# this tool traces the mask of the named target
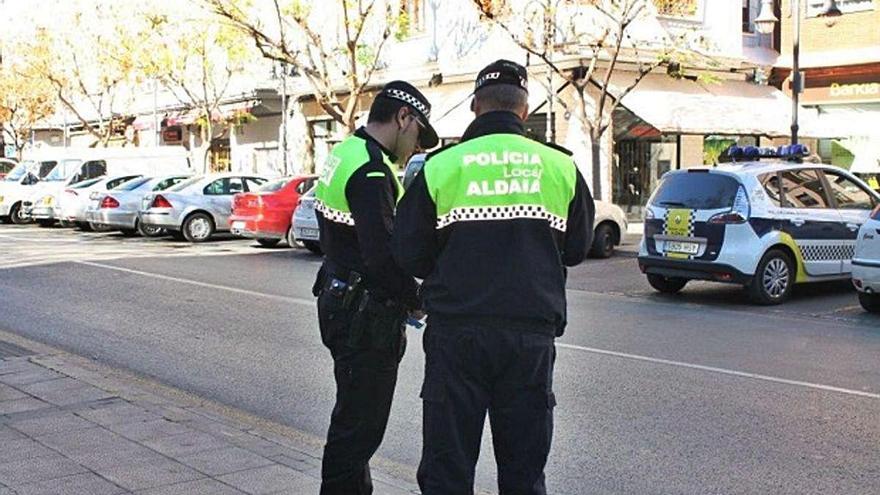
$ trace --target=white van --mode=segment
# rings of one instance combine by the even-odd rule
[[[44,197],[57,195],[68,186],[81,181],[108,175],[136,174],[146,176],[159,176],[182,173],[192,173],[187,150],[179,145],[147,148],[95,148],[58,150],[63,156],[49,173],[33,186],[19,188],[18,194],[10,193],[10,212],[14,201],[19,202],[18,219],[29,222],[28,213],[34,202]],[[14,216],[8,213],[14,222],[18,220]],[[45,161],[45,157],[39,158]]]
[[[21,162],[0,181],[0,221],[10,221],[17,224],[29,222],[23,206],[25,201],[29,199],[33,192],[37,190],[37,184],[48,175],[64,161],[58,153],[53,154],[45,152],[29,154],[27,158]],[[81,160],[73,160],[81,165]]]

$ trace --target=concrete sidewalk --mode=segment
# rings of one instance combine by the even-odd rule
[[[252,421],[242,413],[227,413],[219,406],[117,370],[113,370],[81,358],[0,332],[0,495],[110,495],[134,493],[148,495],[317,494],[319,490],[321,442],[276,425]],[[375,494],[419,493],[416,485],[373,468]]]

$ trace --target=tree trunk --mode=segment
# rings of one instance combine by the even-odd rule
[[[304,144],[304,152],[302,156],[303,161],[302,166],[302,174],[314,174],[316,169],[315,158],[315,149],[314,129],[311,123],[307,119],[305,123]]]
[[[593,197],[597,200],[602,200],[602,191],[601,160],[602,151],[601,150],[601,136],[591,136],[591,148],[592,170],[592,190]]]

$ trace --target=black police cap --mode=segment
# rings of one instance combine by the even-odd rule
[[[438,144],[439,140],[438,136],[435,130],[431,125],[429,121],[431,110],[431,104],[423,94],[416,88],[412,85],[404,81],[393,81],[386,84],[377,96],[402,101],[408,105],[414,112],[421,125],[419,136],[419,146],[424,149],[429,149],[434,147]]]
[[[475,92],[480,89],[491,85],[504,84],[517,86],[528,92],[528,75],[525,67],[508,60],[500,59],[490,64],[480,71],[475,82]]]

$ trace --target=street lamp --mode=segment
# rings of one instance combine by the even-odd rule
[[[794,25],[794,37],[792,55],[793,59],[792,66],[792,112],[791,135],[791,144],[798,144],[798,122],[799,94],[802,88],[802,84],[799,68],[800,20],[801,15],[800,0],[791,0],[791,13]],[[762,0],[761,10],[754,22],[756,29],[759,33],[766,34],[772,33],[778,20],[773,13],[773,0]],[[821,11],[817,15],[821,17],[836,17],[842,15],[834,0],[826,0]]]

